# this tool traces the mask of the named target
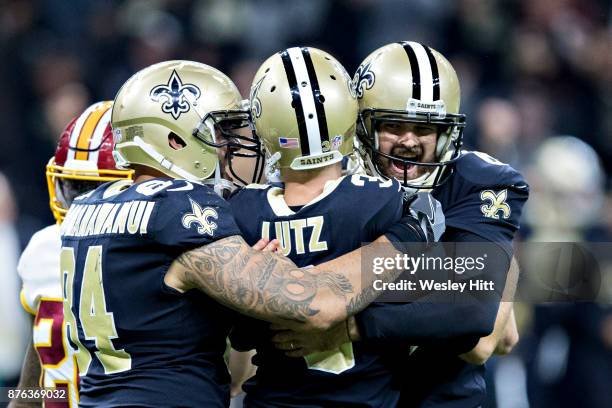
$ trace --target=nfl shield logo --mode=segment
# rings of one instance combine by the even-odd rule
[[[336,135],[332,140],[331,142],[332,150],[338,150],[341,145],[342,145],[343,137],[342,135]]]

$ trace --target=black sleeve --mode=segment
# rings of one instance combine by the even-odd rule
[[[395,224],[399,222],[402,216],[403,201],[401,192],[397,192],[397,194],[389,193],[385,196],[386,202],[374,216],[370,218],[365,227],[368,237],[377,237],[384,234],[385,232]]]
[[[469,350],[476,344],[479,338],[489,335],[493,330],[500,298],[466,302],[458,301],[452,303],[436,301],[426,297],[411,303],[374,303],[356,316],[357,324],[363,341],[377,343],[407,343],[413,345],[422,345],[443,342],[451,340],[455,343],[461,338],[462,348],[469,347],[461,352]],[[491,245],[496,250],[489,257],[486,269],[487,278],[496,281],[496,287],[503,289],[511,258],[501,246]],[[472,232],[450,228],[444,233],[444,241],[449,242],[477,242],[491,243]]]
[[[230,333],[229,337],[232,348],[238,351],[244,352],[256,348],[256,343],[254,334],[261,330],[255,322],[261,322],[243,315],[237,315],[236,317],[235,324]]]

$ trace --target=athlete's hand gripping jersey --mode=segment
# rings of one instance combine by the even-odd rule
[[[34,347],[38,353],[41,366],[40,386],[48,388],[66,389],[67,402],[47,402],[45,406],[50,407],[78,407],[78,375],[74,353],[68,342],[63,310],[60,271],[60,256],[61,242],[59,225],[55,224],[38,231],[34,234],[22,254],[18,266],[18,272],[23,284],[20,296],[24,308],[34,316],[33,337]]]
[[[182,180],[154,179],[129,186],[123,182],[106,184],[74,201],[62,226],[61,268],[65,284],[65,305],[72,305],[65,312],[71,340],[78,345],[77,358],[81,375],[81,406],[174,406],[221,407],[229,404],[229,378],[223,358],[226,337],[232,324],[233,313],[199,291],[188,291],[182,294],[164,284],[164,276],[169,266],[181,253],[226,237],[240,234],[226,202],[214,193],[211,188]]]
[[[402,194],[399,183],[393,179],[387,181],[363,175],[345,176],[327,183],[322,194],[301,208],[289,208],[284,199],[282,185],[252,185],[240,191],[229,200],[232,210],[247,242],[252,245],[262,237],[279,239],[282,252],[300,267],[317,264],[337,257],[361,246],[363,242],[371,242],[384,233],[388,227],[399,220],[402,210]],[[303,359],[290,358],[274,348],[269,339],[272,335],[267,323],[244,317],[231,336],[234,347],[241,349],[257,348],[254,362],[258,367],[257,375],[243,386],[246,391],[246,406],[268,406],[301,407],[338,405],[346,406],[358,401],[363,406],[380,407],[395,406],[399,393],[391,389],[390,382],[391,376],[380,350],[372,350],[348,342],[335,352],[310,355]]]

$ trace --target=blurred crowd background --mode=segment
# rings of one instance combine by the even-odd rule
[[[466,147],[482,150],[524,172],[533,189],[521,239],[612,241],[612,200],[610,195],[612,162],[612,16],[610,0],[92,0],[0,0],[0,233],[1,321],[20,312],[17,297],[19,284],[14,267],[18,253],[34,231],[52,222],[44,175],[45,164],[53,153],[57,139],[67,122],[94,101],[112,99],[120,86],[132,73],[153,63],[169,59],[190,59],[215,66],[232,77],[246,98],[255,69],[272,53],[292,45],[308,45],[324,49],[337,57],[351,74],[370,52],[387,43],[402,40],[420,41],[440,51],[451,61],[458,72],[462,88],[461,111],[467,114]],[[591,305],[584,308],[523,305],[518,312],[522,339],[513,355],[492,363],[492,406],[595,406],[612,406],[612,320],[609,306]],[[0,383],[10,384],[18,374],[20,355],[29,334],[26,325],[4,325],[0,339]],[[594,394],[592,405],[584,404],[585,393]],[[612,282],[604,280],[603,289],[610,290]]]

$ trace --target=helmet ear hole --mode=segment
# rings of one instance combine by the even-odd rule
[[[168,135],[168,143],[170,147],[176,150],[180,150],[186,147],[186,142],[179,136],[175,133],[171,131]]]
[[[275,84],[274,86],[271,87],[270,92],[274,92],[276,88]]]

